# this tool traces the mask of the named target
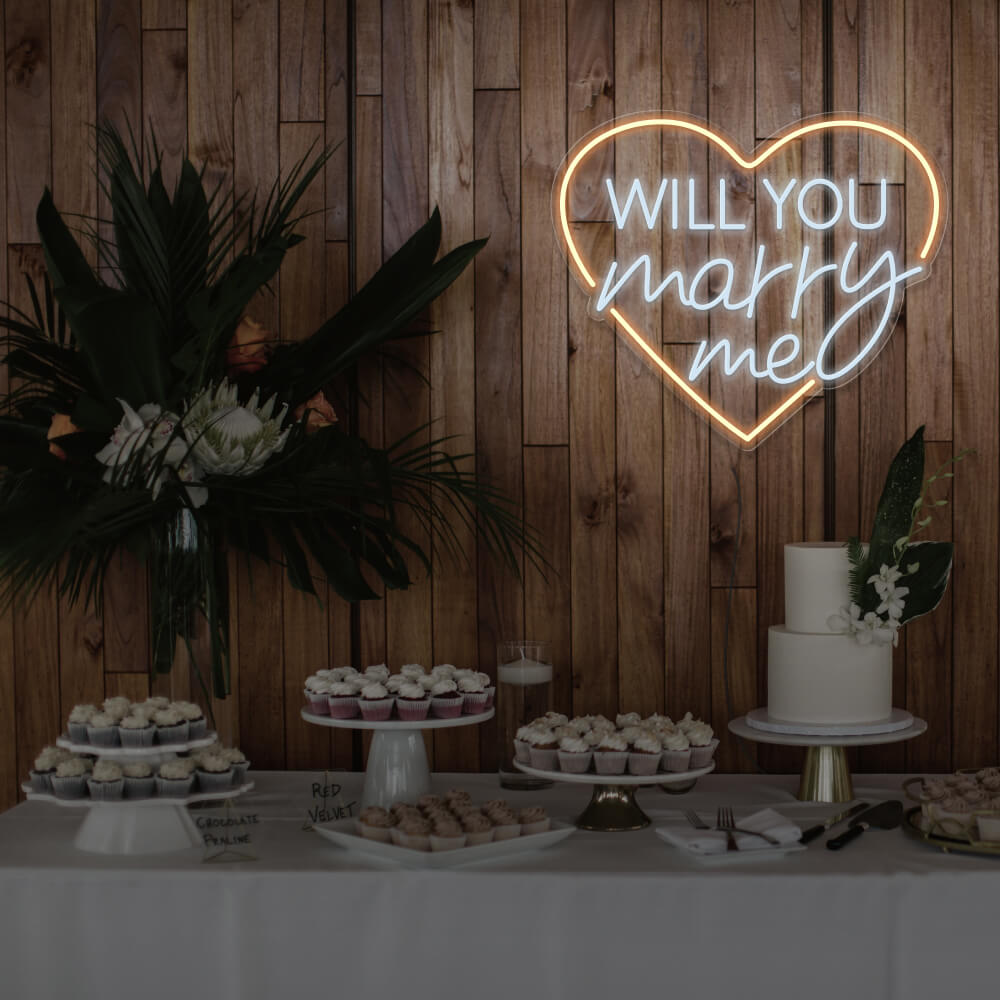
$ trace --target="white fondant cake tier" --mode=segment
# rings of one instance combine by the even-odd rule
[[[806,723],[860,723],[886,718],[892,711],[892,646],[881,644],[861,645],[848,635],[830,634],[823,635],[799,633],[779,625],[768,629],[768,714],[775,719]]]
[[[827,624],[827,618],[838,611],[849,602],[849,576],[850,566],[846,546],[842,543],[820,542],[816,543],[793,543],[784,545],[785,597],[785,625],[788,630],[799,633],[832,634]]]

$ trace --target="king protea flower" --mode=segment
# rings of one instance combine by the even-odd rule
[[[185,433],[192,446],[192,452],[199,466],[207,473],[226,475],[250,475],[261,469],[271,456],[282,451],[291,428],[281,430],[287,411],[287,405],[283,405],[277,416],[273,416],[275,397],[271,397],[263,406],[259,405],[259,390],[255,390],[249,401],[244,404],[239,403],[237,387],[224,378],[217,388],[208,387],[195,397],[183,419]]]

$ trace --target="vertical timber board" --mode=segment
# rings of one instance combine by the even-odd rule
[[[754,588],[736,587],[731,592],[721,588],[713,588],[711,596],[711,615],[715,634],[722,636],[727,613],[727,604],[731,595],[728,653],[721,639],[712,643],[712,719],[720,723],[714,726],[720,745],[716,754],[716,767],[721,772],[751,771],[758,746],[740,740],[727,730],[726,720],[742,715],[757,706],[756,671],[757,592]],[[726,679],[728,675],[728,698]]]
[[[317,769],[331,766],[331,730],[306,724],[300,717],[305,677],[328,667],[328,615],[320,598],[325,598],[325,588],[319,597],[296,590],[283,571],[282,581],[285,736],[285,767],[293,769]],[[321,172],[309,185],[298,204],[297,211],[304,216],[295,229],[305,240],[289,251],[281,269],[280,328],[283,342],[303,340],[322,325],[326,317],[326,298],[323,278],[327,268],[324,219],[325,183]],[[279,152],[281,175],[286,178],[298,162],[308,155],[313,156],[323,146],[323,123],[281,123],[279,131]],[[320,571],[309,560],[314,588],[321,586]]]
[[[802,92],[803,67],[801,60],[802,0],[755,0],[755,61],[756,139],[763,140],[802,118],[803,107]]]
[[[450,249],[475,237],[474,175],[474,63],[475,39],[472,4],[463,0],[430,0],[428,24],[429,59],[428,76],[428,176],[430,204],[447,207],[442,219],[444,249]],[[475,445],[475,298],[474,265],[470,265],[449,289],[430,306],[431,328],[440,331],[429,339],[430,386],[430,411],[435,437],[451,437],[450,451],[471,455]],[[451,552],[436,538],[432,587],[432,660],[494,672],[492,662],[478,663],[475,533],[454,514],[450,519],[459,553]],[[479,736],[476,727],[464,727],[434,734],[434,768],[440,771],[478,770]],[[464,469],[474,470],[474,459],[470,457],[463,461]]]
[[[907,434],[923,424],[927,440],[952,441],[953,374],[952,307],[952,226],[946,222],[941,243],[931,267],[930,277],[906,289],[907,338]],[[951,3],[946,0],[907,0],[905,37],[906,61],[911,70],[906,73],[906,129],[934,159],[946,191],[951,191],[952,129]],[[918,232],[928,216],[930,199],[920,166],[910,157],[906,158],[907,232]]]
[[[349,174],[350,141],[349,130],[349,108],[351,92],[349,73],[351,40],[348,33],[350,0],[326,0],[324,76],[325,84],[325,143],[332,151],[326,166],[326,240],[348,240],[350,205]]]
[[[186,27],[186,0],[141,0],[142,16],[142,26],[143,30],[156,29],[174,29],[181,30]]]
[[[156,81],[156,86],[147,86],[143,92],[143,108],[142,125],[147,144],[151,144],[153,135],[163,157],[163,180],[168,192],[172,193],[187,146],[187,39],[185,31],[159,30],[144,33],[142,50],[143,76],[147,81]]]
[[[323,122],[325,103],[324,70],[324,0],[296,0],[281,4],[279,72],[280,98],[280,118],[282,122]]]
[[[205,183],[209,191],[221,182],[225,186],[232,182],[234,152],[233,103],[234,90],[233,55],[234,28],[232,0],[214,0],[210,3],[190,3],[188,11],[188,138],[191,160],[200,167],[205,164]],[[248,63],[257,61],[248,57]]]
[[[728,586],[736,547],[740,550],[735,581],[737,587],[756,585],[756,453],[741,451],[718,432],[710,437],[711,493],[711,575],[713,588]],[[746,41],[754,36],[754,8],[752,2],[731,3],[720,0],[709,0],[709,119],[712,125],[724,131],[746,150],[754,146],[754,50]],[[753,424],[756,414],[756,389],[749,381],[716,383],[718,374],[712,377],[712,398],[744,424]],[[754,189],[743,183],[743,175],[733,174],[730,161],[715,153],[709,153],[709,178],[730,177],[728,188],[734,204],[733,217],[750,220],[754,218]],[[746,240],[744,232],[735,238],[710,233],[710,256],[734,257]],[[728,335],[739,351],[744,334],[742,323],[734,327],[728,317],[712,315],[710,322],[712,339]],[[741,538],[736,537],[737,506],[735,470],[739,478],[743,507]],[[710,189],[710,205],[717,196],[714,183]],[[713,621],[713,633],[721,626]]]
[[[7,244],[26,244],[38,240],[34,212],[45,187],[51,187],[51,48],[48,4],[30,0],[7,0],[3,7],[6,44],[6,152]]]
[[[21,778],[17,770],[16,747],[16,720],[14,671],[13,614],[10,609],[0,611],[0,811],[13,806],[18,801],[18,789]],[[0,190],[5,193],[0,199],[0,233],[6,234],[6,129],[0,129]],[[7,266],[0,266],[0,301],[8,301]],[[0,395],[6,396],[9,390],[8,368],[0,364]],[[0,111],[6,118],[6,79],[0,81]],[[6,329],[0,332],[0,350],[5,356],[8,348]],[[6,51],[4,22],[0,17],[0,51]],[[6,404],[0,411],[6,416]]]
[[[615,116],[614,81],[615,33],[613,0],[568,0],[566,10],[567,147],[572,145],[596,127]],[[612,144],[607,143],[580,165],[570,198],[570,215],[576,221],[610,221],[611,217],[603,181],[614,174],[614,154]],[[522,32],[522,52],[529,43]],[[541,47],[544,40],[534,39],[535,47]]]
[[[372,2],[354,2],[355,20],[355,85],[357,96],[381,95],[382,83],[382,6],[380,0],[372,0]]]
[[[859,0],[859,109],[863,114],[900,126],[904,120],[905,82],[904,63],[904,0]],[[905,179],[904,151],[901,147],[864,133],[860,139],[859,183],[877,183],[884,177],[891,183],[902,183]]]
[[[569,485],[569,447],[525,447],[524,452],[524,500],[526,520],[537,530],[542,541],[541,547],[548,564],[543,573],[525,559],[525,635],[543,637],[551,642],[554,670],[552,699],[555,711],[570,713],[573,681],[571,670],[572,628],[569,586],[571,577],[570,524],[566,516]]]
[[[663,422],[663,381],[645,360],[618,339],[616,357],[617,590],[618,594],[618,701],[624,711],[661,712],[664,702]],[[614,12],[615,115],[638,112],[655,105],[661,96],[660,13],[659,3],[617,3]],[[635,177],[648,187],[662,172],[661,137],[654,132],[646,132],[615,152],[616,190],[626,190]],[[626,229],[617,232],[615,254],[620,259],[631,260],[644,250],[635,233]],[[654,348],[659,348],[660,313],[658,306],[647,309]],[[636,303],[634,289],[615,300],[625,314],[634,314]],[[660,235],[657,231],[651,247],[653,274],[661,271]]]
[[[521,295],[519,101],[517,91],[477,91],[475,97],[475,236],[491,238],[475,259],[476,371],[476,446],[478,475],[516,502],[522,502],[523,467],[521,421]],[[479,546],[478,562],[479,664],[495,662],[497,642],[502,638],[523,636],[523,589],[506,566]],[[481,769],[497,769],[495,724],[479,726]]]
[[[566,444],[568,432],[567,365],[567,270],[551,223],[550,200],[555,173],[566,151],[566,111],[562,88],[566,73],[566,24],[563,0],[547,0],[525,6],[521,27],[521,218],[523,319],[522,323],[524,440],[526,445]]]
[[[617,532],[615,446],[615,335],[607,324],[588,315],[588,295],[574,285],[569,294],[570,353],[569,373],[570,540],[571,544],[570,579],[573,701],[564,711],[579,715],[604,713],[617,704],[618,686],[617,626],[618,622],[616,562]],[[609,260],[614,253],[614,229],[611,223],[573,223],[574,239],[588,260]]]
[[[998,408],[996,263],[1000,252],[997,223],[998,209],[998,86],[997,9],[993,3],[962,3],[953,7],[953,100],[954,118],[952,226],[954,253],[954,440],[957,447],[977,449],[974,465],[955,474],[953,526],[956,547],[953,584],[954,633],[953,662],[953,767],[979,766],[982,760],[996,760],[998,711],[997,641],[998,449]]]
[[[148,673],[142,672],[126,672],[107,676],[104,691],[104,698],[124,697],[132,701],[142,701],[150,696],[150,681]]]
[[[515,89],[519,87],[520,50],[519,45],[519,0],[474,0],[474,60],[475,64],[474,87],[478,89]]]

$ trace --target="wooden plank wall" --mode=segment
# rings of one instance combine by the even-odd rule
[[[352,0],[5,0],[0,27],[7,67],[0,95],[0,233],[5,241],[0,296],[24,302],[22,274],[40,267],[33,211],[45,184],[65,211],[101,214],[89,127],[100,116],[155,130],[171,174],[183,147],[240,190],[268,184],[315,143],[337,146],[328,168],[307,195],[306,243],[291,253],[274,291],[253,308],[288,339],[304,336],[440,205],[446,248],[478,235],[491,238],[473,267],[433,308],[430,321],[444,332],[408,349],[427,381],[370,364],[360,372],[356,427],[375,441],[388,441],[428,421],[523,504],[540,533],[553,570],[543,576],[527,565],[522,584],[498,570],[466,535],[468,564],[438,563],[437,575],[408,592],[354,610],[331,597],[323,609],[292,591],[277,571],[254,573],[231,561],[235,696],[217,708],[223,733],[262,767],[357,767],[362,744],[305,727],[298,718],[301,680],[322,664],[448,660],[492,670],[499,636],[530,631],[555,642],[558,706],[570,712],[695,711],[724,732],[727,715],[763,701],[767,626],[782,619],[782,543],[867,531],[887,461],[909,432],[926,424],[929,466],[968,446],[979,454],[962,467],[933,531],[958,544],[953,586],[936,614],[910,626],[896,655],[896,700],[931,722],[925,738],[858,758],[865,769],[944,769],[998,761],[998,230],[998,17],[994,0]],[[553,175],[569,145],[610,117],[660,107],[706,117],[749,147],[795,119],[823,112],[825,95],[837,112],[861,111],[905,126],[935,157],[950,191],[950,222],[930,279],[912,289],[890,345],[860,379],[799,412],[755,453],[740,453],[697,418],[588,313],[552,236],[548,204]],[[108,580],[106,621],[46,596],[0,617],[0,808],[15,801],[18,780],[74,702],[147,693],[143,573],[123,560]],[[840,136],[834,144],[834,170],[888,179],[908,226],[917,227],[927,206],[901,158]],[[634,162],[596,164],[574,207],[579,244],[599,255],[617,238],[596,194],[604,175],[640,170],[658,151],[646,148]],[[431,748],[440,769],[490,769],[496,759],[492,729],[438,735]],[[724,736],[719,760],[724,768],[795,768],[796,756],[741,748]],[[664,350],[689,354],[706,331],[704,318],[664,324]],[[767,401],[734,386],[727,406],[750,413]],[[718,167],[692,145],[690,173],[705,177]],[[184,671],[155,689],[197,694]],[[803,325],[806,339],[818,336],[816,299]],[[825,41],[832,43],[832,76],[823,80]],[[737,536],[737,482],[743,520]]]

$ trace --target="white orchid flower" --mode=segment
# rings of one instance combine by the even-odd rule
[[[886,595],[876,610],[879,615],[888,612],[890,619],[900,619],[905,605],[904,597],[909,593],[909,588],[905,587],[895,587],[892,592]]]
[[[880,598],[885,600],[887,596],[892,594],[896,581],[902,577],[902,573],[897,565],[890,567],[882,563],[878,574],[874,574],[868,578],[868,583],[873,584]]]

